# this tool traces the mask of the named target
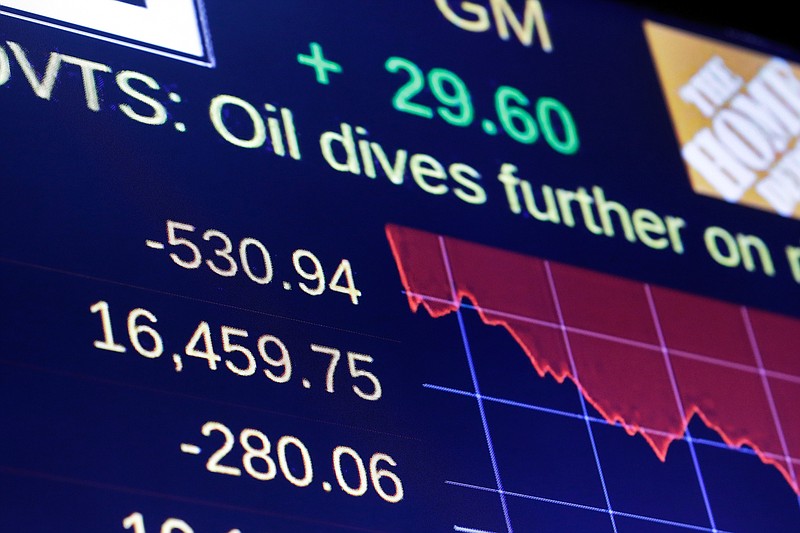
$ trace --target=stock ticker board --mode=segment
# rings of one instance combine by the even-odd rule
[[[229,2],[210,0],[0,0],[0,277],[0,532],[254,533],[285,532],[797,532],[800,523],[800,54],[783,45],[624,4],[593,0],[476,0]]]

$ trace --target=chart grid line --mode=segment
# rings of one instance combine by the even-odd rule
[[[593,432],[589,417],[585,399],[581,390],[580,380],[571,345],[566,328],[562,309],[560,303],[557,290],[553,278],[549,262],[545,260],[544,264],[547,275],[550,291],[553,298],[562,335],[566,348],[571,368],[577,388],[577,392],[583,415],[582,417],[586,426],[604,497],[609,517],[614,533],[618,532],[613,510],[610,499]]]
[[[713,532],[718,532],[702,472],[688,425],[688,420],[683,405],[674,371],[657,311],[655,305],[651,289],[649,284],[645,284],[644,288],[652,319],[656,328],[656,331],[667,371],[678,411],[685,425],[685,439],[688,445],[690,453],[711,527]]]
[[[518,401],[486,395],[484,394],[481,399],[489,402],[502,404],[573,419],[582,421],[583,415]],[[589,421],[596,424],[627,429],[640,429],[649,433],[669,437],[677,441],[686,441],[685,436],[654,429],[643,426],[633,426],[619,422],[610,422],[602,418],[589,416]],[[753,449],[746,447],[732,447],[724,443],[696,437],[692,437],[693,443],[721,449],[750,456],[758,455]],[[423,384],[424,388],[452,394],[470,397],[474,397],[474,393],[453,388],[431,384]],[[766,452],[762,455],[775,459],[784,459],[783,455]],[[800,458],[789,457],[791,462],[800,466]]]
[[[702,526],[669,520],[616,510],[615,515],[627,518],[653,523],[672,526],[697,531],[702,531],[712,533],[733,533],[727,530],[713,529],[713,530],[706,526]],[[594,512],[606,514],[607,510],[601,507],[592,506],[555,499],[531,495],[517,492],[507,491],[505,494],[509,496],[524,499]],[[468,489],[489,492],[498,492],[494,488],[448,480],[446,483],[450,485]]]
[[[457,310],[458,323],[463,345],[466,355],[472,382],[484,432],[500,501],[508,533],[513,533],[508,507],[496,457],[494,447],[482,398],[469,342],[466,334],[466,330],[461,311]],[[456,292],[449,260],[444,239],[439,237],[440,250],[447,274],[452,296],[455,300]]]
[[[457,532],[462,533],[495,533],[495,532],[487,530],[470,528],[456,525],[452,528]]]
[[[764,369],[763,359],[761,353],[752,325],[749,313],[746,307],[741,306],[741,315],[744,323],[751,349],[756,360],[760,370],[759,374],[764,388],[770,410],[780,442],[786,463],[793,483],[797,486],[797,479],[794,465],[791,459],[782,424],[777,409],[772,391]],[[800,505],[800,496],[798,496],[798,502]]]
[[[695,353],[666,346],[671,355],[699,361],[722,367],[738,370],[759,375],[763,370],[767,377],[784,381],[800,384],[800,377],[787,373],[734,362],[724,360],[710,356]],[[445,299],[409,291],[401,291],[406,295],[410,295],[428,301],[453,305],[459,305],[464,308],[478,311],[489,315],[516,320],[558,330],[562,327],[557,323],[483,307],[463,302],[460,303],[451,299]],[[662,349],[659,345],[644,342],[567,325],[565,325],[566,330],[570,333],[576,334],[649,350],[660,354]]]
[[[488,413],[506,489],[584,502],[617,516],[614,505],[633,507],[645,515],[661,515],[712,530],[730,526],[731,511],[724,504],[729,496],[740,497],[743,487],[721,485],[707,475],[719,472],[721,460],[753,465],[755,459],[775,468],[796,491],[799,468],[792,445],[795,427],[791,400],[796,397],[800,374],[791,360],[794,333],[800,322],[766,311],[746,307],[753,319],[750,333],[742,326],[742,305],[595,271],[421,230],[388,225],[387,232],[410,310],[426,312],[434,320],[455,314],[462,328],[465,323],[482,386],[481,399]],[[621,439],[622,431],[597,429],[596,423],[623,428],[630,437],[640,434],[660,461],[665,463],[672,443],[677,442],[678,463],[658,476],[658,481],[682,481],[682,505],[672,510],[655,505],[645,481],[623,478],[625,464],[604,456],[604,437]],[[501,405],[541,404],[536,410],[584,421],[585,430],[595,437],[591,453],[598,470],[593,474],[586,443],[575,423],[551,421],[534,414],[534,420],[561,428],[550,444],[537,438],[518,440],[516,427],[500,423],[516,415],[490,405],[495,401]],[[540,483],[540,473],[557,476],[557,466],[538,461],[559,460],[558,439],[569,432],[582,462],[582,492]],[[502,387],[499,376],[503,365],[493,347],[507,331],[532,367],[529,377],[517,363],[519,376]],[[526,468],[515,470],[505,454],[506,449],[529,448],[535,455]],[[763,358],[753,357],[746,333],[762,342]],[[536,375],[547,382],[531,390],[524,387],[526,378]],[[609,476],[600,501],[594,475]],[[569,380],[563,394],[544,397],[539,395]],[[481,336],[476,325],[478,320],[498,333]],[[607,519],[594,516],[595,530],[606,530]],[[776,428],[781,420],[785,426],[780,444]],[[569,402],[578,388],[581,407]],[[749,454],[738,459],[720,450]],[[519,520],[517,506],[509,499],[511,512]],[[628,490],[616,496],[617,488],[635,489],[643,494]],[[773,395],[768,407],[765,384]],[[451,384],[447,378],[430,383]],[[522,403],[505,399],[521,396]],[[494,486],[492,482],[478,481],[479,485]],[[469,392],[472,386],[455,385]],[[449,254],[443,267],[442,252]]]

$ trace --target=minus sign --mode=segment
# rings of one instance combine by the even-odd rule
[[[201,448],[195,445],[184,443],[183,442],[180,446],[181,451],[184,453],[194,455],[199,455],[201,452]]]
[[[165,246],[163,243],[151,240],[146,240],[146,246],[153,249],[157,249],[161,250],[165,248]]]

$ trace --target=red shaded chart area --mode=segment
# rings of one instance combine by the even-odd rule
[[[800,339],[800,320],[476,244],[390,224],[386,231],[412,311],[424,307],[433,318],[457,311],[465,298],[472,303],[484,323],[504,327],[522,347],[539,376],[552,375],[559,383],[569,378],[609,423],[620,423],[630,435],[640,434],[663,462],[671,442],[683,437],[689,420],[696,414],[731,447],[750,446],[764,463],[775,466],[799,495],[797,474],[800,469],[800,359],[797,344]]]

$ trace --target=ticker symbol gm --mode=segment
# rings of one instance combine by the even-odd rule
[[[213,68],[215,62],[203,0],[0,0],[0,13],[28,21],[119,44],[151,53]]]

